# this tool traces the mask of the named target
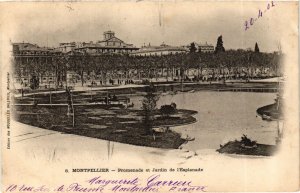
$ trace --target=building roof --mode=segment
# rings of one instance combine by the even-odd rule
[[[105,49],[109,48],[114,49],[124,49],[128,48],[139,49],[135,47],[131,44],[126,44],[119,46],[121,45],[108,45],[102,44],[107,41],[100,41],[102,42],[92,43],[84,43],[80,46],[77,48],[76,49],[92,48],[96,49],[101,48],[105,48]]]
[[[17,46],[20,52],[21,51],[31,51],[46,52],[60,52],[54,48],[44,47],[40,47],[36,44],[26,43],[13,43],[13,46]]]
[[[113,39],[115,39],[119,41],[120,42],[124,43],[125,42],[120,39],[114,36],[112,37],[111,37],[107,39],[100,41],[98,41],[98,43],[107,42]]]
[[[170,51],[189,51],[183,47],[171,46],[164,44],[163,44],[159,46],[143,46],[140,50],[133,52],[136,53],[146,53],[153,52]]]
[[[110,30],[104,32],[104,36],[106,34],[112,34],[112,36],[106,39],[105,37],[103,40],[98,41],[95,43],[91,41],[91,42],[77,42],[63,43],[58,44],[63,47],[64,46],[75,47],[76,51],[77,50],[88,48],[97,49],[102,48],[107,49],[139,49],[132,44],[128,44],[123,41],[115,36],[115,32]],[[106,45],[106,42],[114,42],[112,41],[119,42],[123,45]]]
[[[75,50],[86,49],[84,48],[97,49],[139,49],[139,48],[131,46],[111,46],[95,45],[86,45],[81,47],[75,48]]]
[[[13,46],[18,46],[19,50],[36,50],[41,48],[36,44],[26,43],[25,43],[13,43]]]
[[[208,46],[212,46],[213,48],[213,45],[211,44],[206,43],[208,42],[204,43],[198,43],[194,42],[196,46],[203,47]]]
[[[59,43],[59,46],[68,46],[75,47],[76,45],[76,43],[74,42],[71,42],[67,43]]]

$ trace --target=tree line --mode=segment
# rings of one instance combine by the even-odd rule
[[[251,51],[237,50],[228,50],[228,51],[215,54],[213,53],[205,53],[199,52],[184,54],[178,54],[158,56],[140,56],[118,55],[91,55],[87,54],[66,56],[65,61],[60,65],[66,65],[67,70],[72,70],[80,72],[83,71],[92,71],[99,72],[103,71],[120,70],[126,71],[130,69],[139,69],[143,70],[157,68],[185,68],[183,69],[192,68],[197,68],[201,67],[206,68],[221,68],[250,67],[258,68],[260,67],[277,68],[280,62],[280,56],[276,53],[259,53]]]

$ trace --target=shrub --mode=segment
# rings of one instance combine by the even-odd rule
[[[175,113],[176,111],[176,105],[174,102],[175,106],[174,108],[174,105],[170,104],[172,105],[162,105],[160,109],[160,114],[161,112],[162,116],[167,117],[171,116],[170,115]]]
[[[176,111],[177,107],[176,103],[172,102],[170,106],[172,106]]]

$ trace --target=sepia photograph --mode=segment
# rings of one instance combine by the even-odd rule
[[[1,110],[2,140],[2,192],[199,192],[299,191],[299,165],[298,24],[298,1],[231,1],[115,1],[87,2],[67,1],[63,2],[0,2]]]

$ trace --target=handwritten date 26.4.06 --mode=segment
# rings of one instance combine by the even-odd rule
[[[263,9],[259,9],[258,12],[258,16],[254,18],[252,17],[249,19],[245,21],[244,26],[245,31],[247,31],[250,27],[254,25],[255,22],[259,20],[259,19],[263,17],[264,14],[268,12],[268,11],[274,7],[275,7],[275,5],[273,1],[272,1],[268,3],[265,9],[261,10]]]

